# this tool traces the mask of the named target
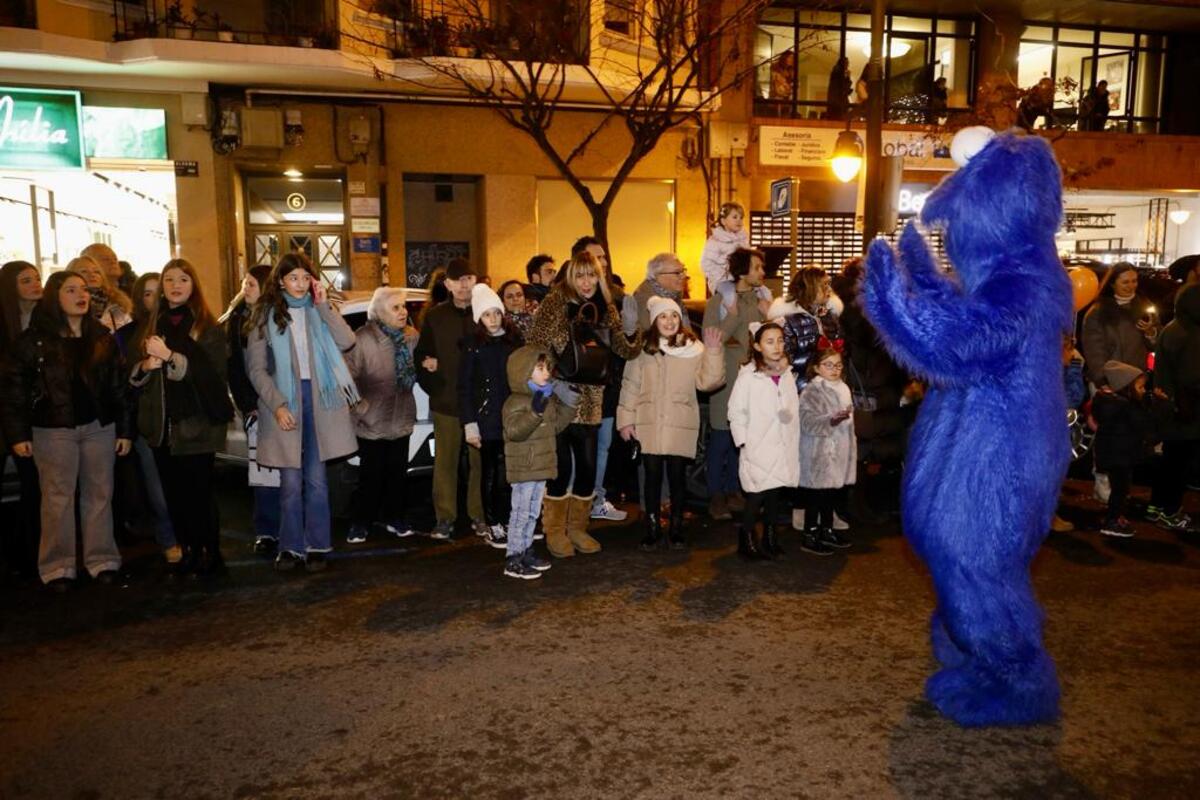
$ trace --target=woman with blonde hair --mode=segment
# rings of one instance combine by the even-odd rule
[[[171,259],[161,271],[159,299],[145,324],[138,328],[129,350],[131,359],[140,357],[129,382],[140,389],[137,427],[152,448],[172,518],[173,529],[184,554],[175,571],[200,576],[212,575],[224,569],[219,546],[219,520],[212,482],[215,454],[225,446],[226,426],[234,416],[226,384],[226,338],[204,298],[195,266],[183,259]]]
[[[639,355],[642,338],[640,331],[631,339],[624,334],[619,313],[613,302],[607,279],[594,256],[584,249],[572,258],[556,276],[551,290],[539,306],[527,339],[528,344],[546,348],[554,354],[565,383],[579,384],[580,395],[573,422],[557,436],[558,477],[548,483],[544,502],[543,525],[548,549],[556,557],[570,557],[577,551],[585,554],[599,552],[600,544],[587,533],[596,481],[598,431],[601,420],[604,383],[585,382],[575,376],[562,374],[564,355],[578,343],[589,340],[596,347],[607,348],[621,358],[632,359]],[[581,376],[590,380],[596,376]]]
[[[111,333],[132,322],[133,305],[128,295],[113,285],[101,265],[90,256],[79,256],[68,263],[66,269],[80,274],[86,282],[88,291],[91,296],[91,315],[107,328]]]

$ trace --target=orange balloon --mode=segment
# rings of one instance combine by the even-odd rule
[[[1095,274],[1091,269],[1084,267],[1075,267],[1068,270],[1068,274],[1072,284],[1075,312],[1080,311],[1093,301],[1099,294],[1099,282]]]

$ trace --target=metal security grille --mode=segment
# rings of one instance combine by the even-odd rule
[[[855,214],[840,212],[807,212],[798,214],[797,264],[817,265],[833,273],[839,272],[844,262],[862,254],[862,234],[854,228]],[[774,218],[767,212],[751,212],[750,227],[751,245],[758,248],[790,247],[790,223],[787,217]],[[935,232],[929,238],[936,258],[944,270],[948,268],[941,235]],[[883,235],[894,244],[907,220],[903,219],[894,234]]]

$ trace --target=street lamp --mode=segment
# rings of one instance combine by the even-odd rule
[[[850,130],[842,130],[838,136],[831,161],[831,166],[835,175],[841,182],[846,183],[856,178],[862,165],[863,157],[863,146],[858,134]]]

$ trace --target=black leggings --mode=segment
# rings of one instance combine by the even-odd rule
[[[219,557],[219,519],[213,491],[214,453],[172,455],[168,446],[152,448],[178,542],[185,550],[196,556],[203,550],[213,557]]]
[[[805,530],[809,531],[819,528],[833,528],[833,511],[843,503],[844,487],[832,489],[804,489],[806,497]]]
[[[1107,473],[1109,478],[1110,490],[1107,511],[1107,520],[1114,521],[1125,515],[1128,498],[1132,483],[1133,467],[1118,467],[1109,469]]]
[[[546,492],[548,497],[559,498],[571,493],[579,497],[591,497],[594,493],[596,480],[598,425],[577,423],[571,423],[565,430],[557,435],[557,478],[548,482]]]
[[[782,498],[787,490],[781,487],[759,492],[746,492],[742,523],[743,527],[747,530],[753,530],[761,508],[764,513],[764,526],[769,527],[774,525]]]
[[[359,458],[358,483],[353,496],[351,514],[356,523],[365,527],[378,522],[393,524],[406,522],[406,500],[410,437],[405,436],[395,439],[370,439],[358,438]]]
[[[681,513],[684,507],[686,490],[685,471],[688,459],[682,456],[672,455],[658,455],[642,453],[643,463],[645,471],[644,504],[647,513],[655,514],[660,513],[662,478],[665,467],[669,488],[672,513]]]
[[[485,520],[488,525],[507,524],[511,502],[511,490],[506,478],[506,466],[504,456],[504,440],[483,440],[481,444],[481,491]]]

